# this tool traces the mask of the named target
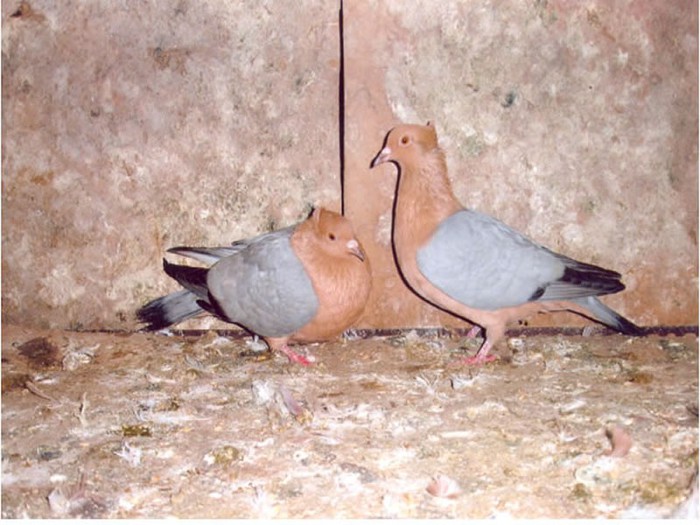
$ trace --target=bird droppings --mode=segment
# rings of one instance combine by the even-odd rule
[[[56,345],[46,338],[42,337],[37,337],[19,345],[18,350],[20,355],[27,359],[32,366],[39,369],[46,368],[57,365],[57,349]]]
[[[517,342],[496,350],[511,357],[480,367],[452,366],[463,340],[438,331],[412,331],[385,337],[355,337],[314,346],[316,367],[295,367],[279,354],[265,361],[240,356],[249,346],[248,339],[223,337],[212,331],[202,336],[185,335],[84,333],[36,330],[7,325],[3,332],[2,518],[58,518],[259,518],[580,518],[665,517],[698,510],[689,498],[695,489],[698,464],[698,347],[696,334],[634,338],[617,335],[518,335]],[[42,367],[21,353],[24,344],[41,338],[52,343],[54,355]],[[90,355],[76,367],[61,366],[68,354]]]
[[[241,451],[235,447],[230,445],[226,445],[221,447],[206,454],[203,461],[208,465],[218,465],[228,467],[233,463],[241,459],[242,455]]]
[[[151,429],[148,425],[142,424],[138,424],[132,425],[124,424],[121,428],[121,433],[123,437],[152,437]]]
[[[502,103],[501,104],[503,108],[508,108],[512,106],[515,102],[517,98],[517,92],[515,91],[509,91],[505,96]]]

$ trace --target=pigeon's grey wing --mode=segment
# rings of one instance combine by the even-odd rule
[[[232,247],[226,246],[224,247],[176,247],[168,249],[167,252],[188,257],[197,260],[209,266],[213,265],[220,259],[236,253],[241,250]]]
[[[455,213],[441,223],[428,241],[417,253],[417,261],[420,271],[432,284],[457,301],[476,309],[491,310],[514,306],[538,299],[544,294],[548,285],[560,279],[565,273],[565,263],[552,252],[536,244],[501,222],[485,214],[466,209]]]
[[[309,277],[299,259],[293,252],[288,235],[268,235],[267,237],[248,244],[245,248],[230,256],[222,259],[209,270],[207,280],[210,295],[218,308],[230,321],[241,325],[262,336],[279,337],[290,335],[308,323],[315,315],[318,308],[318,300]]]
[[[254,244],[271,242],[281,238],[285,238],[289,239],[298,225],[293,225],[288,227],[265,233],[261,234],[257,236],[232,242],[231,247],[238,249],[244,248]]]
[[[233,242],[230,246],[210,247],[178,247],[170,248],[168,252],[188,257],[194,259],[211,266],[221,259],[232,255],[246,249],[255,244],[270,242],[282,238],[289,238],[294,230],[296,226],[292,226],[278,230],[262,234],[254,237],[243,239]]]

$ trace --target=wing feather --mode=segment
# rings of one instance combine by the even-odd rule
[[[580,262],[554,252],[536,243],[494,218],[476,211],[464,209],[452,215],[442,222],[428,241],[417,253],[418,268],[430,282],[451,297],[470,307],[485,310],[493,310],[515,306],[532,301],[565,300],[617,292],[624,288],[618,273],[596,266]]]

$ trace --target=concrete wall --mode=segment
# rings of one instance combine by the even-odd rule
[[[390,249],[391,206],[396,173],[392,167],[367,168],[388,129],[399,122],[435,121],[457,195],[466,205],[493,214],[554,250],[622,272],[628,290],[605,301],[640,324],[697,324],[698,7],[695,1],[442,1],[358,0],[345,2],[345,180],[341,189],[338,110],[339,46],[338,2],[329,0],[116,2],[89,0],[70,3],[33,0],[2,2],[3,115],[2,174],[2,322],[73,328],[134,328],[133,310],[147,300],[176,288],[159,266],[166,247],[183,244],[219,244],[297,222],[316,204],[340,210],[341,200],[372,260],[376,283],[362,327],[459,326],[463,325],[413,297],[397,277]],[[574,316],[538,317],[536,324],[575,324]],[[188,322],[187,327],[221,326],[209,318]]]

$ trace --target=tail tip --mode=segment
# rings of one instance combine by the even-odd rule
[[[644,328],[639,326],[625,318],[620,315],[617,320],[617,325],[614,327],[621,333],[632,336],[641,336],[646,334]]]
[[[141,328],[142,331],[154,332],[166,328],[172,324],[166,317],[161,309],[153,307],[153,305],[147,305],[136,311],[136,316],[139,322],[145,324]]]

